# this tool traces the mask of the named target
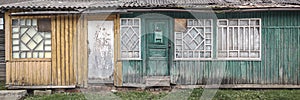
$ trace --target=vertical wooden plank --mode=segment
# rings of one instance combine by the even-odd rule
[[[14,77],[16,77],[15,73],[16,71],[16,67],[15,62],[12,62],[11,66],[12,65],[11,67],[12,71],[12,75],[11,73],[12,77],[11,75],[12,81],[12,83],[15,84],[16,78]]]
[[[52,33],[51,31],[52,35],[51,33],[52,37],[52,43],[51,41],[52,45],[52,53],[51,55],[52,59],[51,63],[52,61],[51,72],[51,83],[52,85],[56,85],[57,83],[57,57],[56,59],[57,55],[56,50],[57,52],[56,45],[56,37],[57,39],[56,34],[57,34],[56,31],[56,25],[57,23],[56,18],[52,18],[51,21],[51,29]]]
[[[69,60],[70,58],[69,63],[69,69],[70,75],[69,73],[70,77],[69,75],[70,79],[69,77],[70,82],[69,80],[69,85],[75,85],[74,82],[74,74],[73,59],[73,51],[72,53],[73,49],[73,34],[74,36],[73,27],[74,24],[73,23],[74,18],[73,20],[73,15],[70,15],[69,18],[69,33],[70,31],[69,36],[69,50],[66,52],[69,52]]]
[[[119,28],[120,24],[120,15],[118,14],[115,20],[115,34],[114,38],[115,36],[114,44],[115,42],[114,48],[116,48],[114,55],[115,62],[117,62],[115,66],[116,66],[114,72],[115,73],[114,76],[114,82],[116,86],[122,86],[123,81],[122,70],[122,62],[117,60],[119,59],[117,58],[120,58],[120,51],[119,53],[120,49],[120,29],[119,31],[120,27]]]
[[[65,23],[64,25],[65,21],[65,16],[62,16],[61,19],[61,50],[60,48],[61,54],[61,69],[62,77],[61,75],[62,79],[61,77],[62,81],[62,85],[65,85],[66,81],[65,82],[66,77],[65,68],[65,40],[64,42],[65,32],[64,34],[65,30]]]
[[[10,46],[11,42],[11,33],[10,29],[12,24],[11,25],[11,20],[9,15],[10,13],[10,11],[7,12],[6,11],[4,16],[5,20],[5,59],[6,61],[10,60],[11,56],[10,55],[11,51],[10,48],[11,44]]]
[[[60,27],[61,29],[60,24],[61,20],[60,19],[61,16],[57,16],[56,19],[57,17],[56,22],[56,30],[57,28],[56,34],[56,38],[57,36],[56,41],[57,39],[56,44],[57,44],[56,49],[57,58],[56,62],[57,60],[56,64],[57,68],[56,66],[57,74],[57,81],[56,85],[61,85],[61,80],[62,82],[61,78],[61,74],[62,76],[61,71],[61,54],[60,49],[61,45],[60,40]]]
[[[73,24],[74,37],[72,39],[74,43],[73,44],[74,48],[72,49],[74,57],[73,55],[74,70],[74,74],[75,72],[74,77],[74,84],[78,85],[76,84],[78,80],[78,78],[77,80],[78,76],[78,69],[77,71],[78,67],[78,62],[77,58],[78,60],[77,55],[78,54],[77,51],[78,44],[77,41],[78,43],[77,36],[78,38],[77,27],[77,22],[78,20],[77,15],[74,15],[73,17],[74,19],[73,20],[74,26]]]
[[[83,28],[84,26],[83,32],[84,30],[83,35],[83,43],[84,47],[82,48],[83,50],[83,68],[84,66],[83,70],[84,72],[83,76],[84,82],[84,87],[87,87],[88,75],[88,57],[87,50],[88,46],[87,41],[88,36],[86,35],[88,34],[87,31],[88,31],[87,28],[87,19],[88,18],[84,17],[84,22],[83,26],[84,24]]]
[[[82,46],[82,38],[81,38],[83,33],[82,32],[83,27],[82,29],[83,20],[82,22],[83,18],[82,17],[84,16],[80,16],[79,20],[77,38],[77,42],[78,40],[77,45],[77,56],[78,54],[77,58],[78,58],[77,60],[78,64],[77,62],[78,72],[78,83],[81,87],[83,85],[82,82],[82,78],[83,74],[82,73],[83,71],[81,61],[82,63],[82,48],[81,50]]]
[[[69,66],[70,68],[69,63],[69,17],[67,16],[65,16],[65,29],[64,27],[65,31],[65,38],[64,36],[65,42],[65,51],[62,52],[65,52],[65,76],[66,74],[65,78],[66,76],[65,81],[65,85],[68,85],[69,83],[69,74],[70,76],[69,70]]]
[[[11,66],[10,62],[6,62],[6,84],[11,84]]]
[[[25,73],[26,77],[26,84],[24,85],[29,85],[29,83],[30,79],[29,81],[30,71],[32,69],[29,69],[29,62],[27,60],[25,63],[26,71],[26,75]]]

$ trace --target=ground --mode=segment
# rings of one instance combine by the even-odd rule
[[[224,90],[219,90],[213,98],[213,100],[247,100],[251,99],[264,100],[293,100],[300,99],[300,90],[247,90],[235,90],[225,89],[227,90],[222,89]],[[199,100],[203,93],[204,89],[191,89],[189,90],[178,90],[177,93],[175,91],[175,95],[170,92],[148,92],[144,91],[140,92],[135,91],[119,92],[113,93],[110,95],[115,95],[111,99],[115,100],[117,97],[117,99],[126,100],[156,100],[160,99],[163,100],[172,98],[171,99],[173,100],[184,99],[184,97],[189,100]],[[93,99],[99,99],[103,100],[103,97],[95,97],[91,98],[85,94],[83,93],[60,93],[58,94],[54,94],[46,96],[29,96],[24,100],[87,100],[87,98]],[[171,93],[170,95],[168,94]]]

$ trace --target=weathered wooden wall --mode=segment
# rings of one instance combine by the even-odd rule
[[[6,73],[5,69],[6,69],[5,65],[6,67],[5,60],[5,35],[4,30],[1,30],[0,28],[0,81],[5,81]],[[0,14],[0,18],[3,18],[4,20],[4,16],[1,12]]]
[[[217,19],[230,18],[261,18],[262,24],[262,47],[261,51],[262,53],[262,57],[261,61],[247,61],[225,60],[190,61],[173,61],[173,65],[170,70],[171,76],[171,82],[175,84],[190,85],[199,85],[206,84],[209,80],[212,83],[216,83],[218,79],[222,79],[222,84],[291,84],[300,85],[300,72],[299,74],[300,66],[300,18],[300,12],[287,11],[281,12],[282,11],[274,12],[270,11],[268,12],[255,12],[233,13],[208,14],[206,13],[195,13],[191,14],[187,13],[177,13],[167,12],[169,13],[153,12],[164,14],[176,18],[212,18],[216,21]],[[123,70],[123,85],[127,83],[143,83],[143,78],[139,78],[145,76],[140,72],[144,72],[139,61],[123,61],[122,72]],[[130,18],[137,17],[143,14],[147,14],[146,13],[141,13],[127,14],[121,15],[121,18]],[[216,22],[214,22],[214,36],[216,36]],[[215,55],[216,51],[216,48],[213,48]],[[216,43],[214,40],[214,46]]]
[[[84,21],[84,17],[77,15],[68,14],[68,15],[32,16],[9,16],[10,12],[6,12],[5,16],[6,20],[6,50],[6,62],[7,66],[6,71],[6,84],[14,86],[73,86],[77,85],[82,87],[86,81],[87,71],[86,73],[87,65],[87,45],[86,38],[87,40],[86,31],[86,21]],[[51,18],[52,42],[52,58],[48,59],[12,59],[11,52],[11,17],[20,18]]]

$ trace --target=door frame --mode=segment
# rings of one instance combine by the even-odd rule
[[[114,45],[113,47],[114,49],[113,55],[114,53],[113,59],[114,62],[113,69],[114,67],[113,72],[113,77],[111,79],[113,80],[103,81],[98,81],[92,82],[88,82],[89,80],[88,75],[88,71],[89,65],[88,67],[88,61],[87,63],[87,68],[85,76],[87,80],[85,81],[89,84],[90,83],[107,83],[112,84],[117,82],[114,81],[118,80],[117,75],[116,77],[117,69],[117,62],[119,57],[118,53],[119,47],[118,49],[119,45],[119,41],[120,40],[116,39],[116,35],[117,37],[119,33],[118,20],[118,15],[99,14],[86,14],[83,19],[86,24],[85,26],[87,27],[88,25],[88,21],[113,21],[114,25],[113,28],[114,26],[114,39],[113,37]],[[88,35],[88,28],[86,28],[86,31]],[[88,60],[89,62],[88,58],[87,56],[87,62]],[[88,50],[88,47],[87,48]]]
[[[147,64],[146,61],[147,63],[147,56],[145,54],[147,45],[146,41],[146,37],[143,36],[146,35],[146,26],[147,26],[146,24],[147,20],[152,19],[161,19],[168,20],[169,28],[170,28],[169,31],[169,42],[171,46],[168,50],[169,54],[169,69],[168,67],[169,71],[169,75],[167,76],[171,76],[171,71],[173,64],[174,63],[172,63],[174,59],[172,51],[173,53],[174,49],[174,44],[173,40],[174,42],[173,36],[174,38],[174,34],[171,33],[174,33],[174,18],[166,15],[165,14],[155,13],[147,13],[149,14],[145,14],[141,16],[136,17],[139,18],[141,18],[141,29],[142,35],[141,33],[142,37],[141,39],[142,49],[145,49],[140,53],[142,53],[143,71],[144,80],[147,76],[147,72],[146,68]]]

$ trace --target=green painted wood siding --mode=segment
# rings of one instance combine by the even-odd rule
[[[262,46],[261,50],[262,54],[262,58],[261,61],[241,61],[227,60],[223,61],[219,60],[205,61],[174,61],[170,71],[171,77],[171,82],[175,84],[187,84],[191,85],[200,84],[206,84],[209,79],[212,83],[218,79],[222,78],[222,84],[300,84],[300,38],[300,12],[287,11],[283,11],[273,12],[269,12],[258,12],[236,13],[219,13],[215,16],[214,14],[197,13],[192,15],[198,18],[216,18],[220,19],[233,18],[261,18],[262,24]],[[129,62],[123,61],[123,78],[124,83],[143,83],[142,78],[138,78],[141,80],[139,81],[133,81],[129,80],[135,77],[143,77],[138,75],[143,75],[141,70],[142,66],[141,62],[134,66],[135,61]],[[168,13],[161,13],[170,16],[174,18],[194,18],[191,14],[187,13],[170,12]],[[133,13],[135,14],[121,15],[121,17],[135,17],[146,13]],[[216,36],[216,25],[214,25],[214,36]],[[131,68],[125,63],[131,63]],[[213,48],[215,54],[217,48]],[[214,24],[216,24],[216,19],[214,19]],[[214,46],[216,42],[214,38]],[[159,11],[154,13],[160,13]]]

